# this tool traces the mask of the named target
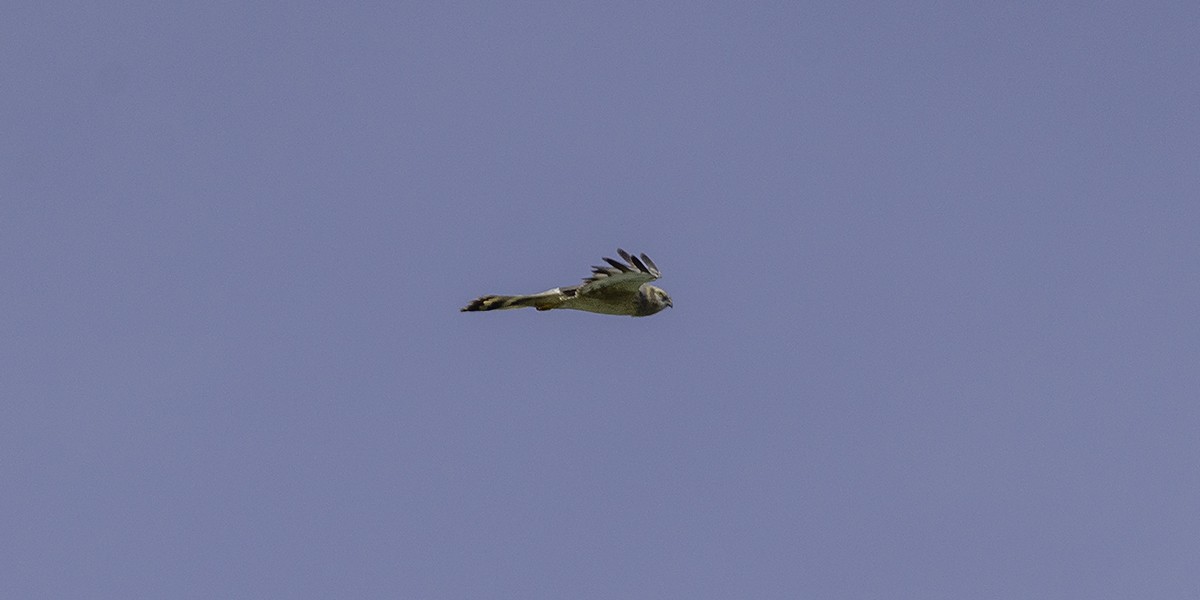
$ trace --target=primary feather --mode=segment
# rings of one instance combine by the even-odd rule
[[[528,307],[533,307],[539,310],[570,309],[606,314],[637,316],[649,316],[673,305],[668,293],[648,283],[659,278],[661,274],[656,264],[645,253],[635,256],[618,247],[617,253],[625,262],[606,257],[602,259],[610,266],[592,266],[592,275],[584,279],[582,284],[570,287],[556,288],[532,295],[506,296],[491,295],[478,298],[467,305],[462,311],[484,311]]]

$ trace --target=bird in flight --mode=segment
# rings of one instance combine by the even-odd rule
[[[540,311],[555,309],[571,309],[611,315],[625,315],[637,317],[653,315],[673,305],[670,296],[663,290],[648,283],[661,277],[660,271],[652,260],[644,253],[636,256],[618,248],[617,252],[625,262],[606,257],[602,259],[610,266],[592,266],[593,274],[578,285],[551,289],[537,294],[512,296],[490,295],[479,297],[461,309],[462,312],[495,310],[533,307]]]

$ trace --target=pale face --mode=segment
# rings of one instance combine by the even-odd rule
[[[672,301],[670,297],[664,290],[656,288],[656,293],[661,303],[668,307],[673,307]]]
[[[667,307],[673,307],[672,301],[669,295],[662,289],[654,286],[646,286],[651,304],[657,306],[660,310]]]

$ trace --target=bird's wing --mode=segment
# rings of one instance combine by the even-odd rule
[[[584,295],[595,292],[609,294],[622,292],[635,293],[645,283],[658,279],[662,275],[654,262],[645,253],[635,256],[618,247],[617,253],[624,259],[625,263],[606,257],[602,259],[611,266],[592,266],[593,274],[585,280],[579,288],[578,294]]]

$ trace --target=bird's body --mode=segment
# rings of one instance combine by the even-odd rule
[[[625,263],[609,258],[603,258],[610,266],[593,266],[593,274],[580,285],[556,288],[530,295],[507,296],[491,295],[479,297],[460,311],[483,311],[531,307],[538,310],[569,309],[612,315],[649,316],[673,305],[669,295],[661,289],[648,284],[661,276],[658,267],[644,254],[636,257],[619,248],[617,253],[624,259]]]

